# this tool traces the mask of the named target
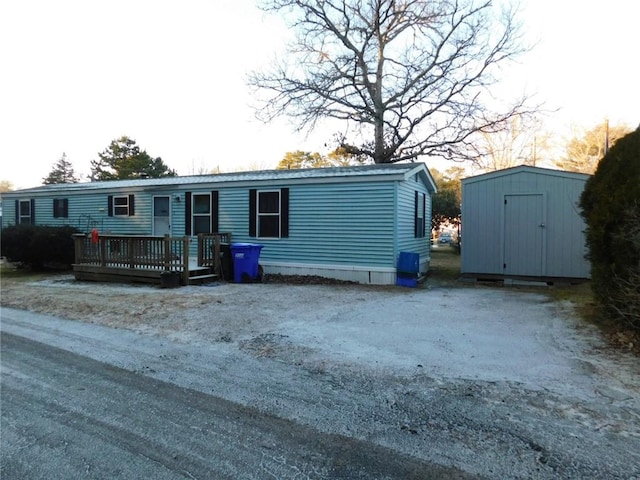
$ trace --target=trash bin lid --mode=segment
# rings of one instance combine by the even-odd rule
[[[253,246],[253,244],[249,243],[232,243],[231,246],[232,249],[243,249],[252,248]]]
[[[263,244],[245,243],[232,243],[230,248],[237,248],[241,249],[248,248],[263,248]]]

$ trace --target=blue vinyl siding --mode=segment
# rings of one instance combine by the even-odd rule
[[[187,212],[186,192],[193,194],[218,192],[218,232],[231,232],[233,242],[262,243],[261,259],[276,264],[312,264],[342,267],[374,267],[381,271],[394,268],[400,251],[418,252],[422,259],[428,258],[432,184],[428,171],[423,165],[385,165],[336,169],[312,169],[298,172],[292,171],[254,172],[186,178],[119,181],[80,185],[38,187],[4,195],[4,226],[15,222],[14,199],[35,199],[36,223],[42,225],[71,225],[88,234],[95,227],[102,234],[151,235],[153,231],[153,196],[170,195],[172,237],[183,237],[191,219]],[[289,188],[288,237],[278,238],[251,237],[249,233],[249,189],[272,190]],[[131,216],[109,216],[109,195],[119,196],[134,195],[135,214]],[[414,238],[415,191],[424,192],[426,200],[425,219],[427,232],[424,238]],[[53,218],[53,198],[68,198],[68,218]],[[190,255],[196,255],[197,242],[191,241]]]
[[[233,242],[261,243],[264,247],[260,257],[267,260],[313,263],[368,265],[388,265],[393,255],[394,193],[393,182],[373,182],[372,183],[299,185],[289,187],[289,237],[276,239],[249,237],[248,188],[220,190],[220,210],[219,214],[220,230],[233,232]],[[285,188],[285,185],[269,185],[269,189]]]
[[[95,227],[102,233],[116,234],[149,235],[151,226],[151,206],[152,196],[142,192],[135,192],[126,193],[114,192],[113,196],[134,194],[135,216],[108,216],[108,197],[110,193],[90,194],[58,195],[51,197],[42,194],[20,197],[20,199],[26,199],[33,198],[35,202],[35,217],[37,225],[63,226],[67,225],[75,227],[84,232],[88,232]],[[64,198],[68,200],[68,217],[54,217],[53,210],[53,198]],[[15,202],[12,200],[4,202],[4,213],[3,224],[7,226],[15,223]]]
[[[401,182],[398,186],[397,242],[397,250],[396,255],[403,251],[417,253],[420,255],[421,260],[430,258],[431,203],[431,196],[423,183],[413,178],[406,182]],[[426,232],[424,237],[415,238],[415,191],[425,194],[426,205],[425,212]]]

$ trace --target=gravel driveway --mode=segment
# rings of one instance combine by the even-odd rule
[[[5,283],[2,293],[2,329],[253,407],[324,431],[365,439],[429,461],[488,478],[640,478],[640,378],[637,357],[607,349],[594,328],[581,324],[569,302],[554,302],[543,292],[473,286],[447,288],[427,283],[416,289],[352,285],[216,284],[168,289],[75,282],[69,275],[28,283]],[[28,309],[46,315],[34,317],[12,309]]]

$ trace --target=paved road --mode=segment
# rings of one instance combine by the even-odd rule
[[[417,478],[460,479],[473,478],[457,470],[445,469],[367,442],[321,432],[226,400],[127,371],[60,349],[7,333],[1,333],[1,396],[2,446],[1,475],[2,479],[135,479],[144,478],[163,479],[286,478],[405,479]]]

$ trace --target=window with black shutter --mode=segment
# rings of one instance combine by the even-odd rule
[[[133,194],[128,195],[118,195],[120,196],[112,195],[108,195],[108,216],[132,216],[135,214],[134,201],[135,199]]]
[[[289,189],[285,188],[274,190],[250,190],[250,236],[256,236],[262,238],[284,238],[289,236]]]
[[[185,192],[185,212],[186,216],[185,231],[185,235],[197,235],[200,233],[216,233],[219,227],[218,222],[218,191],[213,191],[206,193],[199,193]]]
[[[68,199],[65,198],[61,199],[53,199],[53,214],[54,218],[68,218]]]
[[[414,215],[415,236],[417,238],[424,238],[426,234],[425,212],[426,210],[426,195],[423,193],[415,191],[415,217]]]

